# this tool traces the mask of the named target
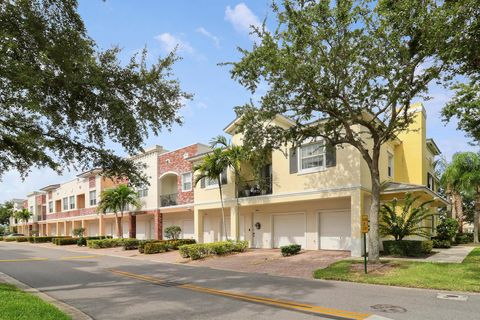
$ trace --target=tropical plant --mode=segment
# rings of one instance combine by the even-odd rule
[[[420,196],[414,196],[410,193],[406,193],[403,201],[400,201],[396,198],[387,203],[383,204],[380,211],[381,218],[381,222],[379,226],[379,231],[382,236],[393,236],[396,241],[400,241],[405,237],[414,235],[428,238],[430,235],[427,230],[431,228],[423,226],[424,220],[432,218],[436,215],[429,210],[429,205],[433,200],[423,202],[417,206],[417,202],[420,198]]]
[[[165,227],[164,233],[166,238],[176,240],[178,239],[182,231],[180,227],[181,226],[173,225],[166,228]]]
[[[78,228],[74,228],[72,232],[74,236],[79,237],[83,237],[85,232],[85,228],[80,227]]]
[[[195,178],[195,186],[203,179],[207,179],[212,180],[217,182],[218,186],[221,205],[222,219],[223,231],[225,239],[228,239],[225,218],[225,214],[223,197],[222,178],[222,174],[224,174],[229,166],[229,161],[226,154],[222,148],[215,148],[212,152],[208,153],[202,160],[200,163],[195,165],[193,169],[197,174]]]
[[[13,206],[13,202],[8,201],[0,205],[0,225],[9,225],[10,221],[10,217],[12,217],[14,213]]]
[[[27,227],[27,224],[29,220],[32,215],[32,213],[28,210],[24,208],[20,209],[22,210],[15,211],[15,213],[14,214],[16,219],[23,222],[24,228],[24,230],[27,230],[27,236],[29,235],[29,231]]]
[[[100,213],[105,214],[108,212],[112,212],[115,214],[116,228],[116,236],[119,238],[123,238],[122,221],[124,213],[127,210],[128,206],[132,206],[138,211],[141,207],[141,203],[137,191],[125,184],[121,184],[114,188],[104,190],[100,195],[100,201],[97,209]]]

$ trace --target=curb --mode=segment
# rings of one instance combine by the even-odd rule
[[[93,318],[74,307],[52,297],[42,292],[37,289],[32,287],[9,276],[4,273],[0,272],[0,283],[5,283],[13,285],[26,292],[30,293],[51,304],[55,306],[69,316],[74,320],[93,320]]]

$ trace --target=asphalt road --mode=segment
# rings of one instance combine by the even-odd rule
[[[167,264],[98,255],[81,255],[77,252],[37,247],[33,245],[0,242],[0,271],[55,298],[73,306],[95,319],[267,319],[318,319],[359,317],[363,314],[374,314],[392,319],[480,319],[480,294],[461,294],[469,296],[467,301],[458,301],[438,299],[436,291],[302,279],[227,271],[173,264]]]

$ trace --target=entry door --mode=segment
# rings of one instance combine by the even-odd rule
[[[261,214],[257,213],[253,214],[252,226],[253,246],[256,248],[262,248],[263,246],[263,229],[265,226],[264,227],[263,222],[261,219]],[[260,229],[256,229],[256,225],[258,222],[260,225]]]

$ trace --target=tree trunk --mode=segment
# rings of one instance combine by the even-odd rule
[[[459,223],[459,227],[458,231],[459,233],[463,233],[463,218],[464,220],[463,211],[463,201],[462,196],[458,191],[454,191],[452,194],[454,211],[455,211],[455,217]]]
[[[479,243],[479,234],[478,236],[479,231],[479,227],[480,221],[479,222],[480,212],[480,186],[477,186],[477,190],[475,203],[474,218],[474,243]]]
[[[222,217],[223,232],[226,240],[228,240],[227,231],[226,229],[225,218],[224,206],[222,188],[221,180],[222,179],[218,178],[219,190],[221,203]]]
[[[380,193],[380,180],[378,160],[379,158],[378,152],[373,152],[371,167],[371,181],[372,185],[371,202],[370,210],[369,215],[369,223],[370,227],[369,234],[369,238],[368,255],[369,263],[378,263],[380,260],[380,240],[378,228],[379,226]]]
[[[116,234],[117,238],[121,238],[123,237],[122,226],[122,221],[121,217],[120,217],[115,213],[116,230]]]

